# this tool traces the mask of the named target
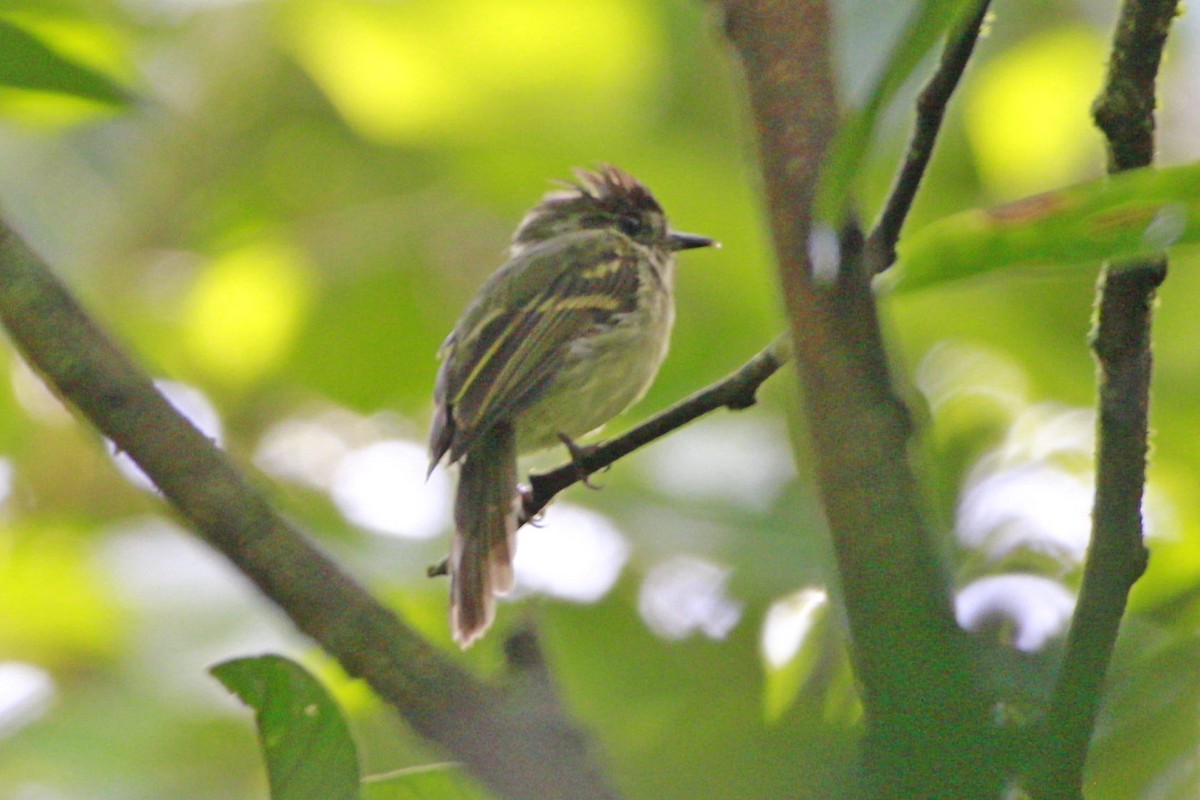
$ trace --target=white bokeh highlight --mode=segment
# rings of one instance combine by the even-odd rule
[[[966,479],[957,511],[956,530],[960,543],[998,562],[1021,550],[1048,555],[1070,569],[1080,564],[1085,557],[1090,535],[1094,486],[1092,469],[1095,417],[1091,411],[1048,402],[1027,407],[1014,418],[1002,443],[979,458]]]
[[[1015,417],[1028,404],[1029,380],[1021,366],[1005,354],[974,342],[947,340],[935,344],[922,358],[915,371],[914,381],[929,403],[931,411],[944,423],[947,414],[952,414],[956,407],[964,404],[975,407],[973,415],[978,414],[980,405],[996,409],[1007,418]]]
[[[1045,553],[1067,563],[1080,564],[1084,558],[1090,537],[1090,517],[1093,488],[1090,481],[1050,463],[1042,462],[1025,463],[989,471],[987,462],[964,491],[958,510],[957,530],[960,541],[969,548],[986,553],[991,560],[1000,560],[1021,549]]]
[[[13,491],[16,469],[13,461],[6,457],[0,457],[0,506],[3,506],[11,496]]]
[[[770,668],[779,669],[791,662],[801,650],[822,613],[828,606],[828,593],[824,587],[807,587],[774,601],[769,607],[763,623],[761,645],[764,658]]]
[[[516,580],[515,596],[538,593],[580,603],[595,603],[612,589],[630,555],[630,545],[613,523],[599,513],[565,503],[558,503],[541,523],[527,525],[518,532],[518,546],[514,561]]]
[[[43,380],[26,363],[23,359],[15,358],[11,363],[10,379],[14,397],[21,408],[32,418],[43,424],[60,427],[72,424],[74,417],[60,399],[48,388]]]
[[[638,463],[649,482],[662,492],[686,501],[706,501],[735,504],[753,511],[766,512],[784,487],[796,474],[787,432],[779,421],[751,416],[725,416],[706,420],[701,424],[681,429],[644,452]]]
[[[646,574],[640,591],[638,605],[642,618],[655,634],[665,639],[678,640],[698,633],[713,639],[724,639],[740,620],[743,609],[742,604],[728,596],[727,585],[730,569],[693,556],[680,556],[656,565]]]
[[[449,479],[444,471],[435,471],[426,482],[428,457],[424,447],[408,440],[388,439],[350,450],[341,460],[332,477],[331,497],[344,516],[354,523],[386,535],[422,539],[433,537],[443,531],[449,523]]]
[[[444,532],[449,526],[452,483],[447,470],[439,468],[427,476],[429,464],[425,445],[405,436],[411,425],[405,419],[389,414],[362,416],[341,408],[330,408],[282,420],[263,433],[253,458],[257,466],[278,479],[327,493],[341,514],[353,524],[382,535],[424,540]]]
[[[0,739],[7,737],[41,717],[48,709],[56,693],[56,687],[49,672],[32,664],[14,661],[0,662]]]
[[[267,430],[260,441],[254,459],[259,468],[277,478],[326,492],[332,484],[339,466],[351,447],[331,424],[320,419],[290,418],[277,423]]]
[[[287,653],[312,647],[277,618],[267,600],[219,554],[171,521],[153,514],[120,520],[103,531],[99,556],[106,575],[111,576],[119,602],[137,622],[138,632],[125,656],[133,680],[141,681],[172,702],[194,706],[199,713],[211,713],[215,700],[227,697],[199,665],[215,663],[236,654],[271,652]]]
[[[956,597],[956,617],[960,626],[969,631],[976,632],[992,629],[1011,632],[1011,645],[1024,652],[1040,651],[1052,640],[1065,634],[1075,607],[1075,597],[1058,582],[1041,576],[1026,574],[1002,574],[979,579],[965,586]]]

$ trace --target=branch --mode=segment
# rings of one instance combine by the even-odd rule
[[[789,338],[781,336],[737,370],[725,378],[695,393],[619,436],[590,447],[581,448],[576,459],[546,472],[530,474],[530,491],[523,499],[523,513],[525,521],[534,517],[560,492],[596,472],[609,466],[619,459],[706,414],[721,408],[740,410],[755,405],[758,388],[790,358]]]
[[[861,234],[845,231],[839,281],[823,287],[812,280],[807,249],[817,174],[837,120],[827,44],[831,39],[827,6],[815,0],[725,0],[726,33],[743,61],[759,143],[764,187],[811,441],[811,453],[835,550],[852,643],[852,656],[867,718],[867,736],[862,752],[863,796],[886,798],[999,796],[999,765],[980,751],[988,743],[988,701],[974,681],[974,667],[964,634],[957,626],[935,540],[922,517],[916,480],[908,460],[909,417],[892,389],[873,296],[862,263]]]
[[[441,746],[502,798],[610,799],[616,796],[595,771],[583,737],[557,710],[543,703],[535,715],[504,690],[480,682],[429,645],[278,516],[220,452],[155,390],[149,378],[101,332],[41,261],[15,233],[0,223],[0,317],[20,351],[52,388],[139,465],[199,536],[222,553],[290,617],[294,624],[340,661],[347,673],[364,679],[420,733]]]
[[[520,524],[524,525],[538,515],[560,492],[610,466],[620,459],[717,409],[743,410],[756,404],[758,388],[791,358],[789,337],[782,335],[727,377],[697,392],[618,436],[591,446],[577,446],[570,461],[543,473],[530,473],[528,491],[523,493]],[[430,578],[449,575],[448,557],[429,567],[427,573]]]
[[[1039,799],[1076,800],[1081,798],[1082,774],[1114,646],[1130,590],[1144,572],[1147,560],[1141,515],[1148,433],[1149,389],[1152,365],[1150,338],[1154,293],[1166,275],[1166,257],[1159,257],[1117,270],[1103,266],[1092,344],[1099,371],[1098,443],[1092,536],[1077,604],[1052,705],[1038,732],[1033,751],[1041,756],[1031,783]],[[1107,138],[1109,173],[1148,165],[1153,161],[1155,82],[1170,25],[1177,13],[1177,0],[1125,0],[1117,25],[1106,83],[1092,109],[1096,122]]]
[[[870,274],[876,274],[889,268],[896,258],[895,247],[933,152],[947,105],[971,57],[991,0],[981,0],[977,13],[967,21],[957,35],[952,32],[940,59],[939,66],[918,97],[914,130],[903,164],[876,225],[867,239],[866,251],[870,260]]]

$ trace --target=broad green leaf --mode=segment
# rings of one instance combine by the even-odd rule
[[[438,764],[423,767],[407,769],[382,775],[367,777],[363,782],[363,800],[487,800],[488,796],[464,776],[460,768],[452,764]]]
[[[1067,264],[1148,256],[1171,246],[1200,240],[1200,163],[1172,168],[1135,170],[988,209],[974,209],[937,220],[899,242],[899,262],[883,283],[904,290],[922,288],[1015,266],[1037,264]]]
[[[880,73],[863,107],[847,115],[833,147],[822,178],[817,203],[817,214],[820,219],[836,223],[843,214],[852,183],[859,170],[872,138],[880,114],[887,104],[933,47],[950,32],[956,31],[967,17],[977,9],[979,0],[925,0],[911,16],[903,34],[899,37],[885,69]]]
[[[27,30],[0,17],[0,85],[18,89],[69,95],[112,105],[120,105],[129,102],[130,94],[106,75],[59,53]]]
[[[254,710],[268,772],[271,800],[356,800],[359,796],[359,777],[356,749],[340,711],[325,689],[301,666],[281,656],[269,655],[226,661],[212,668],[213,675]]]

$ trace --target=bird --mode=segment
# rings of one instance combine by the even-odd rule
[[[573,451],[573,440],[595,431],[640,399],[653,381],[667,353],[674,316],[673,288],[676,251],[720,245],[712,238],[671,230],[661,206],[646,186],[625,171],[609,164],[573,170],[576,179],[547,194],[517,225],[506,261],[483,283],[440,348],[429,444],[431,473],[443,459],[460,467],[453,512],[454,531],[449,558],[451,634],[463,650],[479,639],[495,620],[496,597],[511,591],[520,498],[517,481],[517,456],[564,443]]]

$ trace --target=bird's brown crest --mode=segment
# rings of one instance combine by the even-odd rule
[[[578,168],[574,170],[578,182],[571,185],[579,196],[588,196],[602,206],[610,207],[629,206],[637,210],[654,210],[661,213],[662,209],[654,197],[644,185],[630,174],[612,165],[602,164],[594,171]]]
[[[612,165],[601,165],[594,170],[578,168],[574,170],[576,181],[559,181],[564,188],[547,193],[538,205],[527,214],[520,224],[513,238],[513,246],[517,249],[544,241],[564,232],[605,224],[604,220],[614,219],[624,214],[646,215],[661,219],[663,215],[662,208],[648,189],[632,175]]]

